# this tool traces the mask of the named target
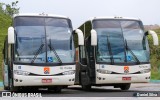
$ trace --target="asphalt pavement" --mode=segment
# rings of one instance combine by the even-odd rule
[[[83,91],[81,87],[81,86],[76,85],[72,86],[70,86],[66,89],[63,89],[61,93],[56,93],[53,91],[49,91],[46,89],[41,88],[37,91],[26,92],[30,94],[33,93],[39,93],[41,97],[151,97],[153,98],[160,97],[160,83],[135,83],[133,84],[132,84],[130,89],[126,91],[123,91],[118,88],[108,87],[110,86],[95,87],[91,87],[93,88],[89,91]],[[1,89],[0,97],[2,97],[2,93],[4,92],[8,92],[10,91],[3,90],[2,86]],[[14,94],[18,94],[19,93],[24,95],[25,92],[21,93],[22,92],[17,92]],[[13,95],[16,96],[18,95]]]

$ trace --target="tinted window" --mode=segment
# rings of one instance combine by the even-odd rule
[[[145,35],[144,34],[143,26],[141,21],[134,20],[130,20],[110,19],[102,19],[100,20],[94,20],[93,22],[93,26],[94,28],[97,32],[98,37],[97,54],[97,60],[100,62],[111,62],[111,59],[114,59],[114,62],[118,62],[121,63],[125,62],[125,58],[127,62],[137,62],[137,58],[140,62],[149,62],[149,52],[148,41]],[[109,52],[110,51],[112,52]]]

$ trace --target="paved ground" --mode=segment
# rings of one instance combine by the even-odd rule
[[[137,98],[137,93],[148,94],[158,94],[158,97],[160,97],[160,83],[140,83],[138,84],[132,84],[130,90],[126,91],[121,91],[121,90],[117,88],[115,89],[112,87],[105,86],[101,87],[93,87],[91,91],[83,91],[80,86],[71,86],[67,89],[63,89],[61,93],[54,93],[54,91],[47,91],[47,89],[41,89],[38,91],[35,92],[40,93],[41,93],[42,97],[83,97],[87,98],[85,97],[94,97],[94,99],[98,99],[105,100],[105,97],[132,97]],[[160,99],[160,98],[154,97],[149,97],[156,100],[158,100],[158,99],[160,100]],[[8,91],[4,91],[2,87],[1,88],[0,92],[6,92]],[[63,98],[59,98],[55,100],[61,99],[59,100],[61,100],[65,99]],[[77,98],[79,100],[81,100],[81,98]],[[0,93],[0,96],[2,96],[1,94],[3,93]],[[121,99],[125,99],[127,98],[123,98]],[[144,99],[140,99],[138,100],[142,100]],[[146,96],[145,99],[147,99]],[[69,98],[71,99],[72,100],[72,99],[73,98]],[[74,100],[76,98],[74,98],[73,99]]]

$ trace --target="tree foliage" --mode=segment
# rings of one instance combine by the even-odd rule
[[[15,14],[19,13],[19,8],[17,7],[18,1],[14,2],[10,3],[12,4],[8,4],[2,3],[0,0],[0,75],[1,73],[0,78],[0,82],[2,79],[2,73],[1,75],[2,71],[2,65],[1,67],[3,60],[2,61],[3,57],[2,52],[3,48],[4,40],[7,34],[8,27],[10,27],[12,23],[12,18],[13,14]]]
[[[19,13],[19,9],[21,8],[17,7],[18,1],[14,1],[16,2],[12,2],[11,4],[0,3],[0,14],[5,14],[11,16],[9,17],[13,17],[14,14],[18,14]]]
[[[0,13],[4,13],[4,11],[3,7],[5,4],[4,3],[0,3]]]

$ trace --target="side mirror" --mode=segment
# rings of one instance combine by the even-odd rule
[[[93,28],[91,31],[91,45],[93,46],[97,46],[97,33]]]
[[[14,34],[14,28],[13,27],[9,27],[8,30],[8,44],[14,44],[15,43]]]
[[[149,34],[152,35],[153,39],[153,44],[155,45],[159,45],[158,38],[157,34],[155,34],[157,33],[151,30],[148,31],[144,34],[149,35]]]
[[[83,33],[80,29],[76,29],[75,32],[76,34],[77,32],[78,38],[78,45],[79,45],[83,46],[84,44],[84,38]]]

